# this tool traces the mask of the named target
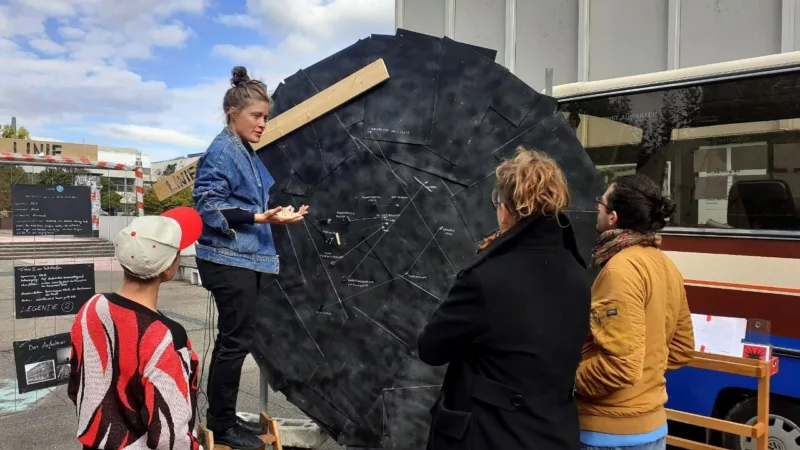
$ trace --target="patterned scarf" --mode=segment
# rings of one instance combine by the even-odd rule
[[[601,234],[596,243],[593,254],[594,263],[596,267],[602,267],[615,255],[620,251],[626,248],[637,245],[645,247],[654,247],[659,248],[662,240],[661,236],[655,233],[643,233],[631,230],[616,229],[607,231]]]
[[[494,241],[501,233],[498,231],[483,239],[483,241],[479,246],[476,252],[476,255],[480,253]]]

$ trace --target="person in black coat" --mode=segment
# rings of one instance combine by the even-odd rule
[[[504,162],[496,169],[497,179],[492,200],[496,207],[500,232],[488,245],[482,246],[475,260],[460,272],[445,301],[440,304],[418,338],[418,355],[423,362],[435,366],[449,364],[438,401],[431,410],[432,420],[427,449],[432,450],[521,450],[580,449],[578,415],[574,392],[575,374],[581,358],[581,348],[588,334],[591,297],[591,278],[577,249],[575,238],[567,218],[561,212],[570,202],[564,175],[555,162],[544,154],[520,148],[515,158]]]

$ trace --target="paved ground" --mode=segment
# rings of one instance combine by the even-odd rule
[[[0,262],[0,450],[19,450],[23,449],[54,450],[77,449],[75,434],[76,421],[74,407],[68,398],[65,386],[26,395],[20,395],[16,393],[12,342],[69,331],[73,317],[13,320],[13,269],[10,262]],[[201,360],[208,364],[205,349],[211,345],[207,323],[208,297],[204,289],[181,282],[174,282],[164,285],[159,306],[164,313],[183,324]],[[257,412],[259,400],[259,370],[252,358],[248,358],[244,368],[238,404],[239,411]],[[273,417],[296,418],[305,417],[279,393],[270,393],[268,411]],[[119,286],[122,272],[115,271],[96,272],[96,285],[99,291],[105,292],[113,290]],[[343,449],[330,439],[320,449]],[[199,401],[202,407],[206,400],[201,393]],[[205,387],[205,380],[201,380],[200,386]]]

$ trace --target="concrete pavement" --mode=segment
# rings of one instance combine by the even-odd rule
[[[75,438],[76,422],[74,407],[68,398],[65,385],[23,396],[16,393],[12,342],[69,331],[74,317],[13,320],[13,267],[11,261],[1,261],[0,266],[0,450],[21,450],[25,449],[50,450],[79,449]],[[206,369],[214,335],[214,326],[208,327],[209,296],[204,289],[184,282],[173,282],[163,285],[159,307],[165,314],[181,323],[186,329],[194,348]],[[252,358],[248,358],[244,366],[237,410],[256,413],[259,408],[259,370]],[[306,418],[298,409],[286,401],[282,394],[270,392],[268,411],[273,417],[292,418]],[[120,286],[122,275],[121,271],[97,271],[96,284],[98,291],[105,292],[112,291]],[[319,450],[344,449],[330,438]],[[206,400],[202,392],[199,396],[200,411],[204,415]],[[97,260],[96,267],[112,266]],[[203,378],[200,383],[201,390],[205,388],[206,382]]]

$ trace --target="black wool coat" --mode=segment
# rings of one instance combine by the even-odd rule
[[[559,215],[558,219],[550,217],[527,218],[501,235],[480,253],[472,263],[459,273],[446,299],[434,313],[418,338],[418,355],[423,362],[436,366],[449,364],[439,399],[432,409],[432,420],[428,444],[428,450],[571,450],[580,448],[578,415],[574,391],[575,374],[581,358],[581,348],[589,332],[589,324],[592,280],[578,251],[572,229],[565,215]]]

